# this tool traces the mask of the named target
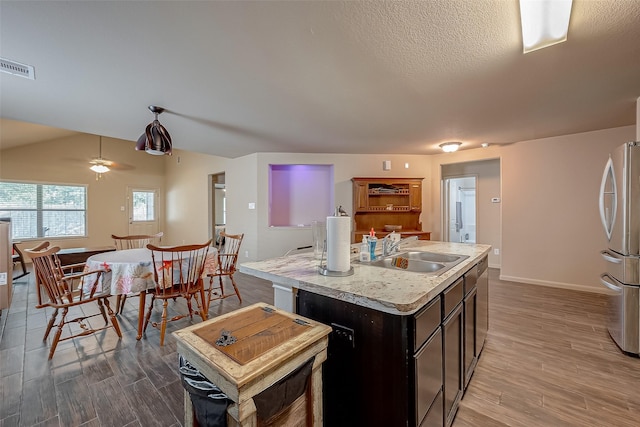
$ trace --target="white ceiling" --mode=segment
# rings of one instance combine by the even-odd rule
[[[398,153],[434,153],[439,143],[450,140],[464,141],[463,148],[476,147],[483,142],[504,143],[634,124],[636,99],[640,96],[640,0],[574,0],[568,42],[522,55],[518,0],[328,1],[1,1],[0,6],[0,57],[35,66],[35,81],[0,73],[0,118],[135,141],[153,117],[146,107],[152,104],[168,109],[159,118],[171,134],[175,148],[231,157],[257,152]],[[3,121],[0,142],[5,149],[28,131],[10,132],[12,122]]]

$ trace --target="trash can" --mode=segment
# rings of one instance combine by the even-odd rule
[[[216,385],[211,382],[194,367],[181,355],[179,357],[179,369],[182,385],[189,394],[193,406],[195,418],[200,427],[227,427],[227,408],[232,402]]]

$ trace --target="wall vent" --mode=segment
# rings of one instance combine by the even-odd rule
[[[33,66],[20,63],[10,60],[4,58],[0,58],[0,71],[10,74],[22,77],[33,80],[35,80],[35,72]]]

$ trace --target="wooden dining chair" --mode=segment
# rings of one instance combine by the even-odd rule
[[[153,294],[145,318],[143,330],[144,332],[149,324],[155,300],[163,300],[163,308],[161,322],[151,322],[152,326],[160,329],[160,345],[164,345],[164,339],[168,321],[178,320],[187,316],[193,317],[196,312],[192,306],[192,299],[196,300],[197,312],[204,322],[207,318],[203,281],[203,277],[206,259],[212,240],[202,244],[187,245],[168,247],[158,247],[150,244],[146,247],[151,250],[154,274],[155,288],[146,292]],[[168,299],[186,298],[188,313],[183,315],[179,314],[168,320]]]
[[[232,235],[222,231],[218,240],[217,251],[217,257],[218,261],[216,267],[215,272],[207,275],[209,279],[208,288],[205,290],[207,295],[207,312],[211,301],[227,298],[235,294],[225,294],[224,290],[223,279],[225,276],[229,278],[237,296],[240,302],[243,302],[238,288],[233,276],[236,271],[236,267],[240,248],[244,234]],[[218,283],[216,284],[216,277]]]
[[[145,248],[149,244],[156,244],[160,242],[164,232],[160,232],[152,235],[129,235],[123,236],[111,235],[117,250],[121,250],[141,248]]]
[[[38,250],[25,250],[26,254],[31,258],[39,286],[43,287],[46,292],[47,301],[43,301],[40,307],[52,307],[54,312],[48,323],[43,340],[46,341],[53,326],[57,326],[49,354],[49,359],[52,358],[59,342],[94,333],[112,326],[121,339],[122,335],[119,324],[109,304],[108,293],[98,293],[97,288],[105,270],[99,270],[76,274],[65,275],[56,254],[61,249],[57,246]],[[96,301],[100,313],[89,315],[82,315],[72,318],[67,318],[70,308],[91,303]],[[62,338],[62,333],[65,326],[76,321],[81,328],[80,332]],[[98,329],[93,327],[85,320],[97,316],[103,316],[106,325]],[[63,312],[56,325],[60,308]],[[111,326],[108,326],[107,311],[111,321]]]
[[[163,232],[159,232],[152,235],[135,235],[119,236],[112,234],[111,236],[114,241],[114,245],[116,246],[116,250],[124,250],[131,249],[146,248],[148,244],[158,244],[163,236]],[[127,298],[127,294],[123,295],[118,294],[116,298],[116,314],[121,313]]]

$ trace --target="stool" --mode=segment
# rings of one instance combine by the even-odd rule
[[[316,426],[323,426],[322,403],[322,364],[327,358],[328,335],[331,331],[330,327],[287,311],[283,311],[264,303],[259,303],[172,333],[177,341],[177,351],[234,402],[227,410],[228,426],[251,426],[280,424]],[[306,391],[289,406],[268,420],[257,419],[260,415],[253,398],[273,386],[279,386],[284,378],[296,372],[308,362],[313,364]],[[185,426],[197,426],[189,393],[184,390]]]

